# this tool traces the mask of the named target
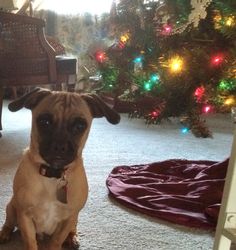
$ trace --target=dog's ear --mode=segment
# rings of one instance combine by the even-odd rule
[[[120,115],[113,109],[106,104],[98,95],[94,94],[82,94],[81,96],[87,103],[94,118],[106,117],[107,121],[113,124],[118,124],[120,120]]]
[[[35,89],[19,98],[10,103],[9,102],[8,109],[13,112],[14,112],[19,110],[24,107],[31,110],[35,107],[36,107],[39,102],[45,97],[50,94],[51,94],[51,91],[46,89],[40,88],[35,88]]]

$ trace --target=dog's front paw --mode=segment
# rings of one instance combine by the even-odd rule
[[[13,230],[6,226],[3,226],[2,230],[0,232],[0,244],[1,244],[5,243],[9,241],[11,237],[11,234]]]
[[[63,246],[67,247],[69,249],[79,249],[80,243],[79,245],[78,235],[76,233],[72,232],[70,232],[67,237],[63,244]]]

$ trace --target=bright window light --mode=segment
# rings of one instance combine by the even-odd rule
[[[68,0],[64,1],[52,0],[44,0],[43,3],[43,8],[52,10],[60,14],[81,14],[87,12],[92,13],[90,14],[95,14],[99,15],[103,13],[109,13],[112,4],[112,0]]]

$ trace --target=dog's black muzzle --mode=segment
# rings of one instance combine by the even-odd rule
[[[51,177],[60,178],[66,169],[69,164],[75,160],[76,156],[76,151],[77,153],[76,147],[73,143],[67,140],[55,140],[50,144],[45,145],[41,145],[40,149],[40,153],[41,157],[45,160],[47,164],[45,164],[41,165],[40,169],[40,174],[45,175],[43,176]]]

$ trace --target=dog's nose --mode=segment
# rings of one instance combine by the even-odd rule
[[[66,154],[71,153],[73,150],[73,148],[70,142],[66,141],[67,142],[54,142],[51,147],[52,153],[57,156],[62,156]]]

